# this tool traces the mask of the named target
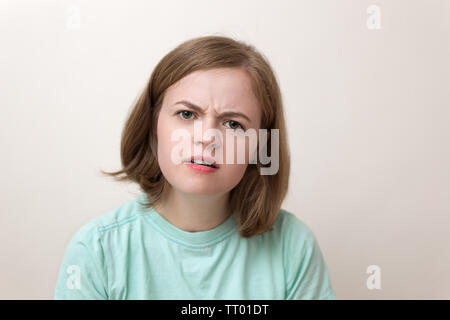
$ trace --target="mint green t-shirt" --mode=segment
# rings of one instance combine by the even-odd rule
[[[77,231],[68,244],[62,260],[54,293],[54,299],[211,299],[215,300],[234,299],[336,299],[328,274],[327,267],[316,239],[309,227],[293,214],[283,209],[279,211],[273,230],[248,238],[241,237],[236,228],[235,213],[214,229],[197,232],[188,232],[174,226],[153,208],[145,209],[141,204],[148,199],[142,194],[124,203],[113,210],[91,220]]]

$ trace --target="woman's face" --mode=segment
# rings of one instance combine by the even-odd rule
[[[257,137],[262,114],[261,109],[251,87],[251,78],[245,70],[238,68],[218,68],[192,72],[167,89],[157,122],[158,158],[159,165],[164,176],[172,187],[183,193],[203,195],[214,195],[226,193],[232,189],[239,183],[247,168],[250,154],[257,150],[253,145],[250,150],[248,140],[243,133],[249,129],[254,129]],[[223,160],[220,164],[220,157],[215,159],[219,162],[213,172],[206,173],[193,169],[191,164],[184,163],[185,156],[210,155],[214,158],[218,156],[218,149],[222,152]],[[173,159],[172,150],[180,150],[181,140],[172,139],[172,132],[182,132],[189,133],[189,138],[185,140],[190,149],[185,148],[185,153],[175,152],[183,161],[176,163]],[[238,140],[243,141],[245,157],[244,163],[237,158],[238,146]],[[222,140],[218,135],[210,137],[203,134],[209,129],[216,129],[222,133]],[[178,102],[184,100],[201,108],[202,111]],[[197,136],[194,135],[194,120],[197,126],[201,121],[201,131],[197,131]],[[227,129],[236,134],[236,139],[227,139]],[[227,161],[227,153],[231,153],[234,148],[234,157],[233,161]],[[229,115],[221,117],[223,112],[237,112],[243,115]],[[204,165],[197,168],[208,170]]]

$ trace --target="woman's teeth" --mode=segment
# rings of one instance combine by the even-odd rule
[[[201,165],[202,165],[210,167],[215,168],[215,166],[211,164],[205,162],[201,160],[191,160],[191,163],[195,163]]]

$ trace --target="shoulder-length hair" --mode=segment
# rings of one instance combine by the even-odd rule
[[[156,123],[166,90],[180,79],[197,70],[228,67],[244,68],[252,78],[252,89],[262,109],[261,129],[267,129],[268,134],[266,142],[267,152],[271,151],[271,129],[279,129],[279,146],[278,155],[279,167],[277,173],[272,175],[260,175],[260,168],[268,165],[261,164],[257,156],[257,164],[249,164],[241,181],[231,190],[229,195],[231,212],[236,212],[239,235],[249,237],[272,230],[288,188],[290,165],[290,160],[281,92],[275,75],[267,59],[251,45],[225,36],[202,36],[183,42],[163,57],[154,69],[144,90],[135,102],[126,122],[121,137],[121,161],[123,169],[113,172],[100,171],[104,174],[112,176],[118,181],[131,181],[137,183],[147,196],[148,201],[144,206],[148,209],[160,201],[162,192],[169,184],[161,172],[157,159]]]

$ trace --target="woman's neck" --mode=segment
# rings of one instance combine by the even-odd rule
[[[229,206],[229,192],[218,195],[204,195],[188,194],[170,187],[163,195],[160,202],[156,205],[154,205],[154,209],[169,222],[176,227],[182,230],[190,232],[196,232],[210,230],[222,224],[231,214]]]

